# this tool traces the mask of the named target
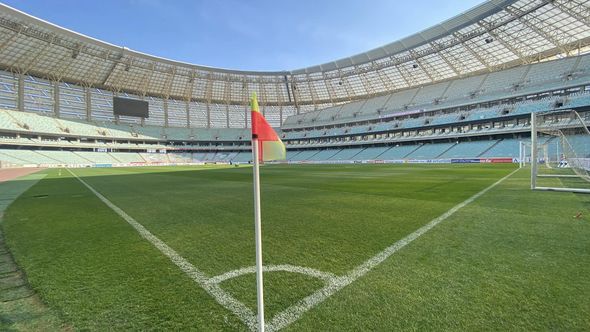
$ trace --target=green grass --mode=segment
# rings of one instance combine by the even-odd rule
[[[590,330],[590,196],[529,191],[528,172],[523,169],[367,274],[308,312],[286,330],[379,330],[408,329],[455,330],[459,329]],[[75,330],[245,330],[246,326],[212,298],[68,172],[48,169],[48,175],[8,208],[3,226],[9,247],[43,301]],[[265,264],[290,264],[342,275],[390,245],[511,172],[513,165],[309,165],[301,166],[266,166],[262,167],[263,244]],[[75,173],[210,277],[254,264],[251,168],[153,168],[79,169]],[[267,319],[323,286],[322,281],[300,274],[277,272],[264,274]],[[221,287],[254,310],[256,305],[254,275],[248,274],[222,282]]]

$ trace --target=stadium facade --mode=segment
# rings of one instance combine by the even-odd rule
[[[577,109],[583,116],[590,105],[590,55],[585,55],[590,48],[590,0],[490,0],[438,25],[395,42],[351,57],[316,66],[296,70],[275,72],[242,71],[201,66],[161,58],[107,43],[73,32],[0,4],[0,165],[55,164],[147,164],[213,161],[220,162],[245,162],[250,159],[248,94],[253,91],[258,92],[262,112],[272,125],[278,127],[288,148],[288,159],[295,162],[408,161],[448,161],[455,158],[468,159],[511,160],[518,155],[518,141],[528,138],[530,113],[555,109]],[[149,101],[149,118],[138,118],[113,115],[113,96],[126,97]]]

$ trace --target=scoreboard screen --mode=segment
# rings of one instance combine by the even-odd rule
[[[113,97],[113,110],[115,115],[130,116],[134,117],[149,118],[149,105],[147,101],[116,97]]]

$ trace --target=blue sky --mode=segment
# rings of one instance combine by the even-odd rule
[[[8,5],[53,23],[107,42],[162,57],[208,66],[249,70],[291,70],[319,64],[356,54],[385,44],[422,30],[471,8],[484,0],[415,0],[411,1],[389,0],[223,0],[103,0],[97,1],[75,0],[0,0]]]

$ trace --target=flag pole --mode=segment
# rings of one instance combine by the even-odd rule
[[[255,225],[255,236],[256,258],[256,272],[257,294],[258,323],[259,331],[264,332],[265,325],[264,322],[264,310],[263,287],[262,255],[261,224],[260,192],[259,163],[259,152],[258,139],[257,135],[253,134],[252,139],[253,163],[254,161],[253,173],[254,203]]]

